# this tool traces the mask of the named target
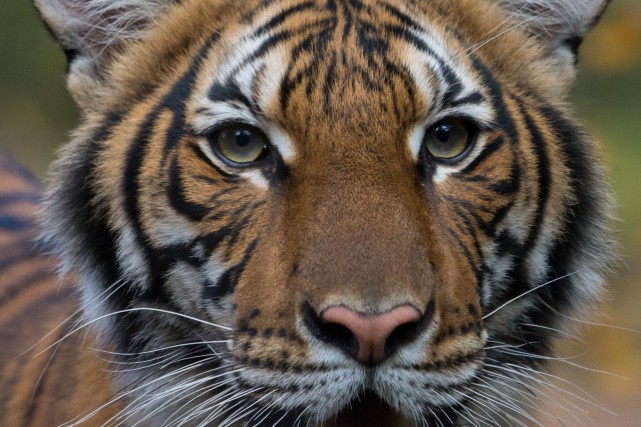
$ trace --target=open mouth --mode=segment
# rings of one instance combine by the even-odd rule
[[[414,425],[411,421],[404,417],[384,402],[381,398],[370,392],[360,396],[353,401],[333,418],[325,422],[321,427],[411,427]]]

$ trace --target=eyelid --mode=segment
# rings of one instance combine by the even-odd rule
[[[226,119],[209,124],[207,127],[200,128],[192,127],[189,130],[190,134],[196,137],[201,138],[206,138],[212,135],[216,132],[226,127],[236,125],[245,126],[257,129],[265,134],[256,123],[253,123],[245,121],[241,119],[238,120]]]

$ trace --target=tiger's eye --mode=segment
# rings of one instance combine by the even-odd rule
[[[424,143],[425,147],[433,158],[446,160],[453,159],[466,151],[473,141],[474,135],[470,125],[462,119],[456,118],[443,120],[437,123],[428,130],[425,136]]]
[[[259,130],[250,126],[238,125],[234,125],[225,127],[215,132],[210,139],[212,144],[219,155],[230,162],[234,165],[244,166],[255,162],[261,158],[267,149],[267,139]]]

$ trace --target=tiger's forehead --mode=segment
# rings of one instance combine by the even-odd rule
[[[353,2],[335,1],[282,1],[258,8],[244,18],[241,25],[223,33],[200,68],[201,74],[191,105],[194,127],[201,131],[218,122],[241,121],[264,129],[276,144],[285,158],[293,152],[292,139],[329,139],[350,132],[355,140],[376,136],[398,137],[399,133],[408,134],[415,125],[436,120],[438,116],[464,113],[481,121],[491,121],[490,108],[485,108],[479,82],[474,80],[469,55],[437,19],[403,6],[374,1]]]

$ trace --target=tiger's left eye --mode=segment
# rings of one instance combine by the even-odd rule
[[[210,142],[218,155],[229,162],[233,166],[246,166],[259,160],[263,157],[267,150],[267,139],[261,131],[251,126],[245,125],[231,125],[220,129],[213,133],[210,137]]]
[[[449,118],[441,121],[432,126],[427,132],[424,139],[424,146],[432,157],[436,159],[448,160],[452,160],[461,155],[471,146],[474,141],[476,134],[473,125],[461,118]]]

